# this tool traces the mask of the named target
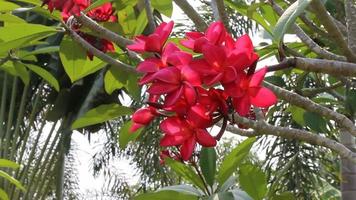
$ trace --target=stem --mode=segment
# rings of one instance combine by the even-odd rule
[[[191,163],[193,167],[196,171],[198,175],[201,179],[203,183],[207,193],[210,197],[211,193],[211,191],[210,193],[208,186],[207,188],[207,184],[198,167],[195,161],[192,161]]]

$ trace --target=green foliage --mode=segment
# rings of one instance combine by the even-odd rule
[[[232,150],[232,152],[225,157],[220,167],[217,175],[217,179],[220,185],[224,184],[225,181],[231,176],[246,157],[249,153],[250,150],[256,139],[254,138],[251,138],[247,139],[243,142],[239,144],[236,148]]]
[[[126,148],[128,143],[131,141],[135,140],[141,134],[142,130],[143,129],[140,129],[134,132],[130,132],[129,130],[132,125],[132,121],[128,121],[124,123],[120,129],[119,134],[119,147],[123,149],[125,149]]]
[[[72,126],[70,127],[73,129],[77,129],[85,127],[91,125],[100,123],[117,118],[121,116],[129,115],[133,113],[131,108],[126,107],[116,104],[109,104],[105,105],[101,105],[97,107],[90,110],[82,116],[73,122]]]
[[[148,193],[140,195],[134,198],[134,200],[170,200],[173,198],[176,200],[197,200],[199,199],[197,196],[184,193],[182,193],[174,191],[167,190],[165,191],[160,191],[152,193]]]
[[[207,183],[211,186],[214,184],[215,177],[216,171],[216,153],[215,148],[207,148],[203,147],[200,153],[199,161],[201,170],[202,170],[202,173]]]
[[[239,182],[241,186],[241,188],[249,194],[253,199],[258,200],[262,200],[265,196],[267,192],[267,182],[265,173],[259,168],[256,166],[250,164],[246,164],[239,167]]]
[[[153,8],[157,10],[161,13],[168,17],[170,17],[172,16],[173,8],[173,1],[171,0],[151,0],[151,4]]]

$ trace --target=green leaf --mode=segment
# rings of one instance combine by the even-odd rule
[[[239,189],[236,189],[228,191],[231,192],[236,200],[253,200],[246,192]]]
[[[209,200],[233,200],[235,199],[232,193],[230,192],[219,192],[221,193],[216,193],[212,195],[207,199]]]
[[[3,12],[9,12],[15,9],[21,7],[18,5],[10,2],[4,1],[0,1],[0,11]]]
[[[74,82],[88,75],[97,71],[102,68],[107,64],[95,57],[92,61],[88,59],[87,58],[87,54],[85,50],[76,42],[72,40],[69,36],[65,36],[62,40],[61,44],[60,45],[60,58],[66,72],[70,78],[72,82]]]
[[[205,189],[203,181],[200,178],[194,171],[192,168],[182,163],[169,158],[166,158],[165,161],[166,164],[171,167],[172,170],[180,177],[181,177],[187,181],[198,187],[203,190]]]
[[[14,15],[7,13],[2,13],[4,14],[0,14],[0,21],[3,21],[5,24],[10,23],[10,24],[17,23],[26,23],[26,21]]]
[[[57,52],[59,51],[59,46],[47,46],[49,47],[45,47],[37,49],[32,51],[26,52],[21,55],[20,54],[20,58],[25,58],[29,56],[39,54],[43,54]]]
[[[125,122],[123,126],[120,128],[119,135],[119,147],[124,150],[129,142],[134,140],[141,134],[142,130],[142,128],[141,128],[134,132],[133,133],[129,131],[129,130],[132,125],[132,120]]]
[[[137,20],[136,24],[137,22],[136,28],[134,33],[135,37],[137,35],[143,34],[142,33],[147,25],[148,21],[146,14],[146,12],[144,9],[139,15],[137,19]]]
[[[284,35],[288,30],[294,23],[299,15],[301,15],[312,0],[298,0],[288,7],[279,19],[276,24],[275,28],[273,32],[273,38],[275,42],[275,43],[279,44],[281,40],[282,40]]]
[[[348,112],[350,115],[354,115],[354,114],[356,111],[356,90],[349,90],[348,92],[347,90],[346,96],[345,107]]]
[[[295,200],[296,198],[294,196],[291,192],[284,192],[281,194],[274,194],[271,198],[271,200]],[[330,198],[325,198],[328,199]]]
[[[120,70],[116,67],[110,67],[110,68],[106,73],[104,77],[104,86],[105,90],[108,94],[112,94],[115,90],[123,88],[126,85],[128,77]]]
[[[207,183],[211,186],[213,185],[215,180],[216,166],[216,152],[214,148],[209,148],[203,147],[200,153],[200,157],[199,162],[202,173]]]
[[[136,18],[134,10],[132,6],[128,6],[124,9],[123,9],[118,12],[118,19],[119,23],[121,26],[124,34],[129,36],[133,36],[136,28]]]
[[[290,106],[288,109],[289,112],[290,110],[292,117],[292,119],[301,126],[305,126],[304,117],[305,110],[296,106]]]
[[[6,192],[0,188],[0,200],[9,200],[9,198]]]
[[[148,193],[144,194],[134,197],[134,200],[173,200],[171,199],[178,200],[196,200],[200,199],[196,196],[178,192],[174,191],[164,190],[166,191],[161,191],[152,193]]]
[[[0,170],[0,177],[2,177],[9,181],[11,183],[15,185],[15,186],[23,191],[25,191],[25,189],[20,182],[8,174],[2,170]]]
[[[236,185],[237,181],[237,177],[235,176],[230,176],[220,187],[219,185],[218,191],[224,192],[229,190],[232,186]]]
[[[41,77],[51,85],[57,91],[61,90],[58,82],[56,78],[50,73],[44,69],[38,66],[33,65],[29,64],[27,64],[27,68],[28,68],[35,73]]]
[[[100,123],[117,118],[118,117],[126,115],[131,115],[132,113],[132,109],[116,104],[104,104],[106,105],[101,105],[97,107],[90,110],[81,117],[74,121],[71,128],[74,129],[82,128],[87,126],[96,124]]]
[[[325,120],[319,115],[311,112],[305,112],[303,116],[304,117],[305,125],[309,127],[312,130],[316,132],[327,132],[327,127],[326,129],[327,124]]]
[[[162,191],[167,190],[174,191],[182,193],[184,193],[196,196],[201,196],[205,194],[201,191],[189,185],[172,185],[174,186],[169,186],[161,188],[158,190],[156,191]]]
[[[138,86],[138,81],[139,77],[138,76],[134,74],[130,74],[129,76],[128,74],[128,79],[126,84],[125,87],[127,90],[130,96],[137,101],[140,101],[141,97],[141,89],[139,85]]]
[[[30,81],[30,75],[27,69],[26,70],[26,66],[21,62],[19,61],[13,61],[13,64],[15,68],[16,72],[16,73],[21,79],[25,85],[28,85]]]
[[[53,27],[45,26],[36,24],[22,23],[8,23],[4,25],[6,26],[0,28],[0,54],[2,54],[10,50],[11,49],[15,49],[31,45],[38,41],[39,40],[49,36],[57,32],[57,30]]]
[[[111,2],[115,0],[98,0],[94,2],[88,7],[84,10],[84,13],[86,13],[93,9],[98,7],[108,2]]]
[[[254,138],[249,138],[245,140],[232,150],[232,152],[227,155],[224,159],[220,167],[217,177],[217,179],[220,185],[224,185],[222,184],[235,172],[237,168],[248,154],[250,150],[256,139],[256,138],[252,137]]]
[[[121,10],[128,6],[135,6],[133,5],[137,4],[137,0],[115,0],[115,4],[114,5],[116,9],[117,10]]]
[[[266,194],[267,192],[267,181],[265,173],[258,167],[251,164],[241,165],[239,172],[239,181],[241,188],[249,194],[253,199],[258,200],[262,200]]]
[[[16,169],[20,167],[20,165],[12,161],[4,159],[0,159],[0,167],[6,167]]]
[[[171,17],[173,10],[173,5],[172,0],[151,0],[151,3],[152,7],[159,11],[161,13],[168,17]]]

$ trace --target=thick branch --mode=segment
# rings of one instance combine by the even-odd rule
[[[280,63],[276,65],[273,65],[268,67],[268,71],[273,71],[280,70],[292,67],[300,69],[305,71],[314,72],[324,73],[336,76],[347,76],[356,77],[356,65],[355,63],[351,63],[340,61],[326,60],[322,59],[302,58],[297,57],[295,58],[288,58],[284,60]]]
[[[155,27],[155,23],[153,14],[151,6],[151,4],[150,0],[144,0],[146,15],[148,20],[149,32],[152,33],[154,31]]]
[[[253,121],[249,119],[241,117],[237,115],[234,115],[234,118],[238,123],[248,127],[254,129],[253,131],[239,129],[233,126],[229,125],[226,130],[236,134],[249,137],[265,135],[270,135],[279,136],[284,138],[304,141],[310,144],[322,146],[330,149],[336,152],[342,157],[350,160],[356,163],[356,154],[343,145],[335,141],[317,134],[311,133],[307,131],[291,128],[275,126],[270,125],[263,121]]]
[[[348,46],[347,42],[345,41],[343,36],[337,25],[335,24],[333,19],[332,18],[328,13],[322,2],[319,0],[313,0],[311,4],[312,8],[314,9],[316,14],[318,15],[318,19],[324,26],[328,33],[335,42],[342,52],[347,58],[349,61],[356,62],[356,55],[352,52]]]
[[[356,52],[356,6],[353,0],[345,0],[345,9],[346,17],[348,42],[349,47],[355,54]]]
[[[329,59],[332,60],[346,61],[346,58],[343,56],[337,55],[324,49],[321,47],[310,38],[298,25],[294,24],[293,23],[292,28],[296,34],[302,41],[304,43],[315,53],[323,58]],[[272,6],[275,11],[280,15],[284,14],[284,10],[277,4],[272,1]]]
[[[198,31],[203,32],[207,29],[208,25],[206,24],[204,20],[196,10],[185,0],[174,0],[174,1],[183,11],[193,22],[195,25]]]
[[[265,86],[273,91],[279,98],[299,107],[303,108],[311,112],[316,113],[320,115],[333,120],[341,126],[345,127],[352,135],[356,136],[356,127],[355,127],[353,122],[344,115],[341,114],[330,109],[320,105],[314,102],[307,98],[301,96],[297,94],[269,83],[265,82]]]
[[[97,49],[85,40],[69,27],[65,24],[62,24],[69,33],[73,39],[73,40],[77,42],[87,51],[91,53],[100,59],[109,64],[113,66],[119,67],[122,70],[129,73],[137,73],[137,72],[134,67],[133,67],[122,62],[118,60],[114,59],[101,51]]]
[[[212,0],[211,3],[211,5],[213,12],[215,20],[219,20],[223,22],[226,29],[229,29],[229,21],[228,17],[226,13],[225,6],[223,0]]]

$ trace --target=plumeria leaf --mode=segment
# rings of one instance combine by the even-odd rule
[[[46,81],[57,91],[61,90],[58,82],[56,78],[50,73],[44,69],[38,66],[33,65],[29,64],[27,64],[26,67],[41,77]]]
[[[143,194],[135,197],[134,200],[173,200],[171,199],[178,200],[197,200],[200,198],[196,196],[184,193],[175,191],[165,190],[164,191],[160,191],[156,192]]]
[[[20,182],[5,172],[6,171],[0,170],[0,177],[4,178],[5,179],[11,183],[15,185],[15,186],[23,191],[25,191],[25,189]]]
[[[120,128],[119,135],[119,147],[124,150],[129,142],[134,140],[141,134],[142,130],[142,128],[137,130],[138,131],[133,132],[133,133],[129,130],[132,125],[132,121],[128,121]]]
[[[7,194],[4,190],[0,188],[0,200],[9,200],[9,198]]]
[[[293,24],[296,20],[299,15],[301,15],[312,0],[298,0],[288,7],[279,19],[274,29],[273,33],[273,37],[274,41],[278,44],[282,40],[284,35]]]
[[[265,196],[267,192],[267,181],[266,174],[258,167],[251,164],[247,164],[240,166],[239,173],[239,183],[242,189],[248,193],[255,200],[262,200]]]
[[[201,196],[205,194],[201,191],[189,185],[172,185],[174,186],[170,186],[164,187],[158,190],[159,191],[169,190],[178,192],[185,193],[197,196]]]
[[[20,167],[20,165],[12,161],[4,159],[0,159],[0,167],[4,167],[9,168],[16,169]]]
[[[172,0],[151,0],[151,3],[152,7],[156,9],[161,13],[168,17],[171,17],[173,10],[173,5]]]
[[[257,138],[248,138],[237,146],[236,148],[231,151],[231,153],[226,156],[221,165],[219,171],[217,175],[217,179],[220,185],[223,185],[226,180],[237,170],[237,168],[248,154],[250,150],[256,139]]]
[[[215,180],[216,166],[216,153],[215,148],[211,148],[203,147],[200,153],[200,160],[199,158],[200,167],[202,171],[202,173],[207,183],[211,186],[213,185]]]
[[[81,117],[74,121],[74,122],[71,127],[73,129],[77,129],[96,124],[100,123],[117,118],[118,117],[126,115],[129,115],[133,113],[132,109],[116,104],[104,104],[106,105],[101,105],[97,107],[90,110]]]
[[[171,167],[172,170],[179,176],[203,190],[204,190],[204,184],[202,180],[200,178],[194,171],[192,168],[179,162],[169,158],[166,158],[165,161],[166,164]]]

